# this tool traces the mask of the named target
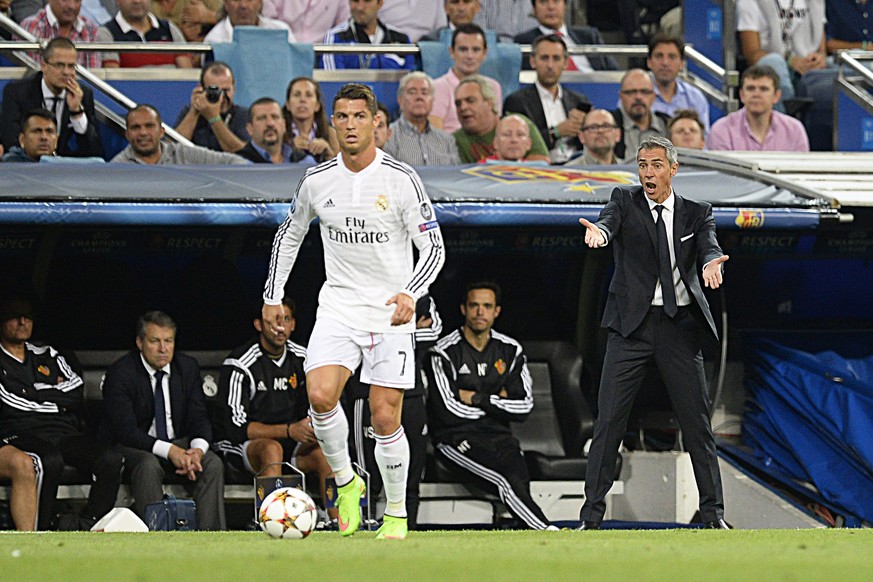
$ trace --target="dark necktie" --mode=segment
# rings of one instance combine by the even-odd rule
[[[155,405],[155,421],[156,439],[167,441],[169,440],[166,416],[166,406],[162,384],[162,380],[165,374],[163,371],[159,370],[154,373],[155,383],[154,397]]]
[[[675,316],[678,311],[675,290],[672,272],[672,267],[671,258],[666,228],[662,213],[664,206],[659,204],[655,206],[658,216],[656,223],[658,242],[659,268],[660,278],[664,308],[665,313],[671,318]]]

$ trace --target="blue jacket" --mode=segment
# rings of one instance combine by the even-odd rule
[[[405,55],[385,54],[326,54],[321,57],[321,67],[326,70],[349,69],[376,69],[397,70],[401,69],[414,70],[414,55]],[[370,44],[370,40],[366,32],[357,28],[352,19],[328,31],[324,40],[324,44]],[[382,29],[384,35],[383,44],[411,44],[408,36],[384,25],[381,21],[377,21],[377,27]]]

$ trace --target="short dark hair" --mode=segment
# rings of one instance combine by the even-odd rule
[[[673,44],[678,50],[680,57],[684,60],[685,56],[684,54],[685,46],[682,40],[676,36],[670,35],[664,32],[657,32],[650,40],[648,44],[648,57],[651,58],[654,51],[659,44]]]
[[[259,105],[274,104],[279,107],[281,113],[283,109],[282,105],[278,103],[275,99],[268,97],[262,97],[251,104],[248,109],[247,117],[247,121],[252,124],[253,120],[253,115],[252,111],[254,107]]]
[[[676,122],[682,119],[690,119],[696,122],[700,128],[701,132],[705,132],[705,128],[697,111],[693,109],[678,109],[668,123],[668,135],[670,135],[673,127]]]
[[[204,82],[204,77],[207,72],[215,72],[225,70],[230,73],[230,74],[235,84],[235,79],[232,68],[226,62],[220,61],[213,61],[207,64],[201,69],[199,81],[201,86],[205,87]]]
[[[467,23],[457,26],[452,36],[451,48],[454,48],[456,40],[459,34],[478,35],[483,39],[483,45],[486,50],[487,48],[487,39],[484,30],[479,26],[473,23]]]
[[[55,50],[60,49],[77,50],[75,46],[71,40],[65,37],[55,37],[48,42],[41,51],[41,59],[46,62],[53,54]]]
[[[367,108],[374,117],[378,110],[377,100],[371,88],[366,85],[358,83],[348,83],[339,90],[334,97],[333,102],[333,109],[336,109],[336,104],[340,99],[355,100],[366,100]]]
[[[35,108],[27,111],[22,117],[20,121],[21,131],[23,133],[28,125],[29,120],[34,117],[38,117],[51,122],[57,130],[57,121],[55,115],[50,111],[44,108]]]
[[[385,115],[385,119],[386,125],[389,125],[391,121],[391,115],[389,110],[387,106],[384,102],[379,101],[377,104],[377,109]]]
[[[291,316],[294,317],[296,316],[296,304],[291,297],[284,297],[281,301],[280,305],[287,306],[291,312]],[[259,307],[257,309],[255,318],[259,320],[263,321],[263,313],[262,311],[263,303],[258,303]]]
[[[762,65],[758,64],[747,68],[742,74],[740,80],[740,89],[747,78],[752,79],[769,78],[773,81],[775,90],[779,90],[781,86],[780,77],[773,68],[767,65]]]
[[[145,336],[145,327],[149,324],[153,324],[159,327],[172,329],[175,333],[177,329],[175,321],[167,314],[161,311],[154,310],[145,313],[138,319],[137,324],[136,334],[138,338],[143,339]]]
[[[163,124],[161,115],[159,111],[155,106],[148,104],[139,104],[128,110],[128,111],[125,117],[125,121],[126,125],[129,124],[129,118],[132,113],[145,110],[153,112],[156,116],[159,124]]]
[[[502,292],[499,284],[493,281],[486,281],[476,281],[469,283],[466,287],[463,298],[462,304],[466,304],[470,292],[474,290],[483,289],[490,290],[494,293],[496,305],[501,305],[502,297]]]
[[[568,53],[566,43],[559,35],[551,33],[553,34],[544,34],[536,37],[531,45],[532,49],[532,55],[536,55],[538,46],[543,42],[550,42],[562,45],[564,56],[566,57]]]

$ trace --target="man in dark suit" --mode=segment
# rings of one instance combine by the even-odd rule
[[[605,513],[605,497],[612,484],[617,452],[626,429],[633,400],[643,380],[647,363],[654,361],[666,385],[690,457],[699,493],[701,517],[706,528],[725,529],[723,496],[715,442],[710,423],[710,406],[707,395],[700,342],[704,334],[718,334],[699,280],[700,271],[706,286],[715,289],[722,283],[722,265],[728,258],[718,245],[711,205],[676,196],[670,183],[678,168],[676,148],[666,138],[654,136],[643,139],[637,151],[640,186],[615,189],[595,224],[579,219],[586,228],[585,241],[592,248],[613,245],[615,268],[601,325],[609,330],[598,401],[599,412],[589,453],[580,529],[598,529]]]
[[[555,34],[564,40],[567,46],[605,44],[597,28],[586,26],[568,27],[565,23],[565,13],[566,7],[565,0],[532,0],[534,16],[538,22],[538,26],[514,36],[514,42],[521,44],[531,44],[540,35]],[[567,71],[591,72],[593,70],[615,70],[619,68],[615,59],[609,56],[591,55],[577,55],[570,58],[567,65]],[[523,68],[528,70],[532,68],[530,63],[523,63]]]
[[[55,114],[58,124],[57,156],[87,157],[102,156],[102,145],[98,130],[92,90],[79,84],[76,79],[77,50],[68,38],[58,37],[51,40],[42,51],[41,73],[7,84],[3,91],[2,112],[0,119],[0,140],[6,150],[18,145],[22,116],[33,109],[45,108]]]
[[[198,528],[202,530],[225,530],[224,501],[224,474],[222,461],[208,448],[213,435],[204,402],[199,366],[193,358],[174,351],[176,324],[168,315],[158,311],[145,313],[137,323],[136,348],[114,363],[107,371],[103,386],[104,408],[104,425],[110,433],[110,437],[121,444],[137,512],[144,517],[146,505],[162,500],[162,482],[170,470],[182,477],[195,500]]]
[[[559,82],[561,75],[566,68],[568,57],[565,42],[557,35],[549,34],[537,37],[533,42],[530,63],[536,72],[537,78],[534,84],[525,87],[507,96],[503,107],[504,113],[521,113],[531,120],[536,126],[548,147],[551,164],[563,164],[582,150],[582,145],[578,137],[587,112],[591,107],[587,97],[562,86]]]

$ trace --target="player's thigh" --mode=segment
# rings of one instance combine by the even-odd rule
[[[407,390],[414,388],[416,363],[415,359],[413,334],[400,333],[402,334],[379,334],[374,337],[374,343],[370,349],[364,349],[361,376],[362,382],[383,387]]]

